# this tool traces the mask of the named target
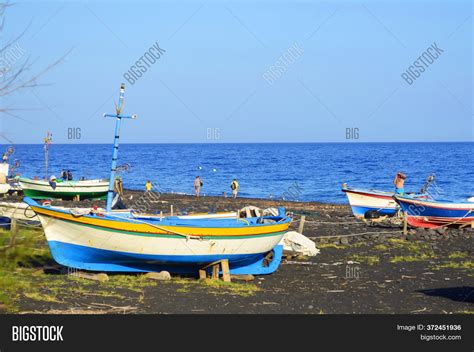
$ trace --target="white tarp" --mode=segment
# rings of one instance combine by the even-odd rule
[[[302,255],[311,256],[316,256],[320,251],[316,246],[314,242],[303,235],[295,231],[290,231],[285,234],[283,238],[279,244],[284,245],[284,251],[288,251],[297,253]]]

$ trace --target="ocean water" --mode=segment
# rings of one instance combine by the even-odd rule
[[[130,171],[121,173],[126,188],[143,189],[148,178],[164,192],[192,193],[194,177],[200,175],[203,182],[202,194],[217,195],[229,194],[232,179],[237,178],[240,185],[240,195],[248,197],[273,198],[284,197],[289,200],[346,203],[346,197],[341,191],[341,184],[345,182],[350,186],[393,191],[392,179],[397,171],[402,171],[408,175],[405,185],[406,191],[418,191],[429,174],[436,174],[437,193],[439,199],[463,200],[474,195],[474,142],[459,143],[312,143],[290,144],[121,144],[119,152],[119,164],[130,163]],[[112,144],[51,144],[49,155],[49,174],[59,176],[62,168],[70,169],[76,179],[82,176],[89,178],[107,178],[111,160]],[[16,171],[25,177],[44,176],[44,154],[42,145],[15,145],[15,154],[10,158],[20,160],[22,166]],[[6,150],[7,146],[3,145],[1,151]]]

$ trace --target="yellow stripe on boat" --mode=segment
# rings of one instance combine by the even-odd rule
[[[263,235],[271,233],[277,233],[287,231],[289,226],[288,222],[279,224],[275,224],[264,226],[247,226],[228,228],[230,227],[216,228],[203,227],[169,226],[156,224],[156,226],[144,223],[134,223],[123,221],[118,221],[107,219],[94,218],[83,216],[78,217],[67,213],[59,212],[38,207],[32,206],[32,209],[38,214],[45,215],[50,217],[82,224],[87,225],[100,227],[114,230],[154,234],[174,234],[179,233],[191,236],[248,236]]]

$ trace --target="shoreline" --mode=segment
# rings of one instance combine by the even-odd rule
[[[197,197],[195,195],[179,193],[172,193],[150,192],[154,195],[148,197],[152,200],[156,199],[156,206],[160,202],[184,202],[200,212],[214,205],[221,207],[227,212],[232,205],[240,206],[239,209],[247,205],[253,205],[252,202],[267,205],[268,207],[283,206],[286,208],[291,207],[297,209],[308,207],[312,208],[317,207],[328,208],[347,208],[352,215],[349,204],[330,203],[314,201],[299,201],[251,197],[238,197],[236,198],[220,196],[208,195]],[[146,197],[145,191],[141,190],[128,189],[124,189],[124,195],[123,200],[125,205],[132,207],[139,197]],[[101,206],[105,204],[105,200],[82,200],[78,202],[65,200],[53,200],[52,204],[59,205],[76,206],[80,204],[86,205],[93,204]],[[21,200],[21,197],[17,197],[16,200]],[[164,209],[162,206],[158,211]],[[199,210],[200,205],[203,209]]]

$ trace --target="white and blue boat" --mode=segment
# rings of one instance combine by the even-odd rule
[[[216,260],[229,259],[230,273],[239,274],[269,274],[277,269],[281,259],[282,249],[278,244],[288,230],[291,220],[286,214],[284,208],[280,208],[278,216],[269,216],[249,218],[215,219],[181,219],[177,216],[161,217],[142,217],[135,213],[94,212],[78,214],[71,209],[67,209],[41,205],[29,197],[24,200],[36,214],[42,224],[52,255],[56,262],[65,266],[92,271],[145,272],[166,270],[170,272],[196,274],[199,268]]]
[[[280,264],[283,248],[279,243],[287,231],[292,219],[291,215],[286,213],[285,208],[279,208],[277,215],[261,216],[241,218],[237,215],[233,217],[185,217],[171,216],[165,217],[135,214],[133,211],[119,212],[112,211],[112,204],[115,175],[117,166],[120,125],[122,119],[136,117],[122,115],[121,111],[123,104],[124,84],[120,90],[120,99],[114,115],[105,115],[116,119],[115,137],[107,198],[107,206],[105,210],[76,211],[57,207],[41,205],[29,197],[23,199],[35,213],[41,222],[53,258],[60,264],[78,269],[113,272],[144,272],[165,270],[174,273],[197,274],[199,268],[218,260],[228,259],[231,274],[269,274],[275,271]]]

